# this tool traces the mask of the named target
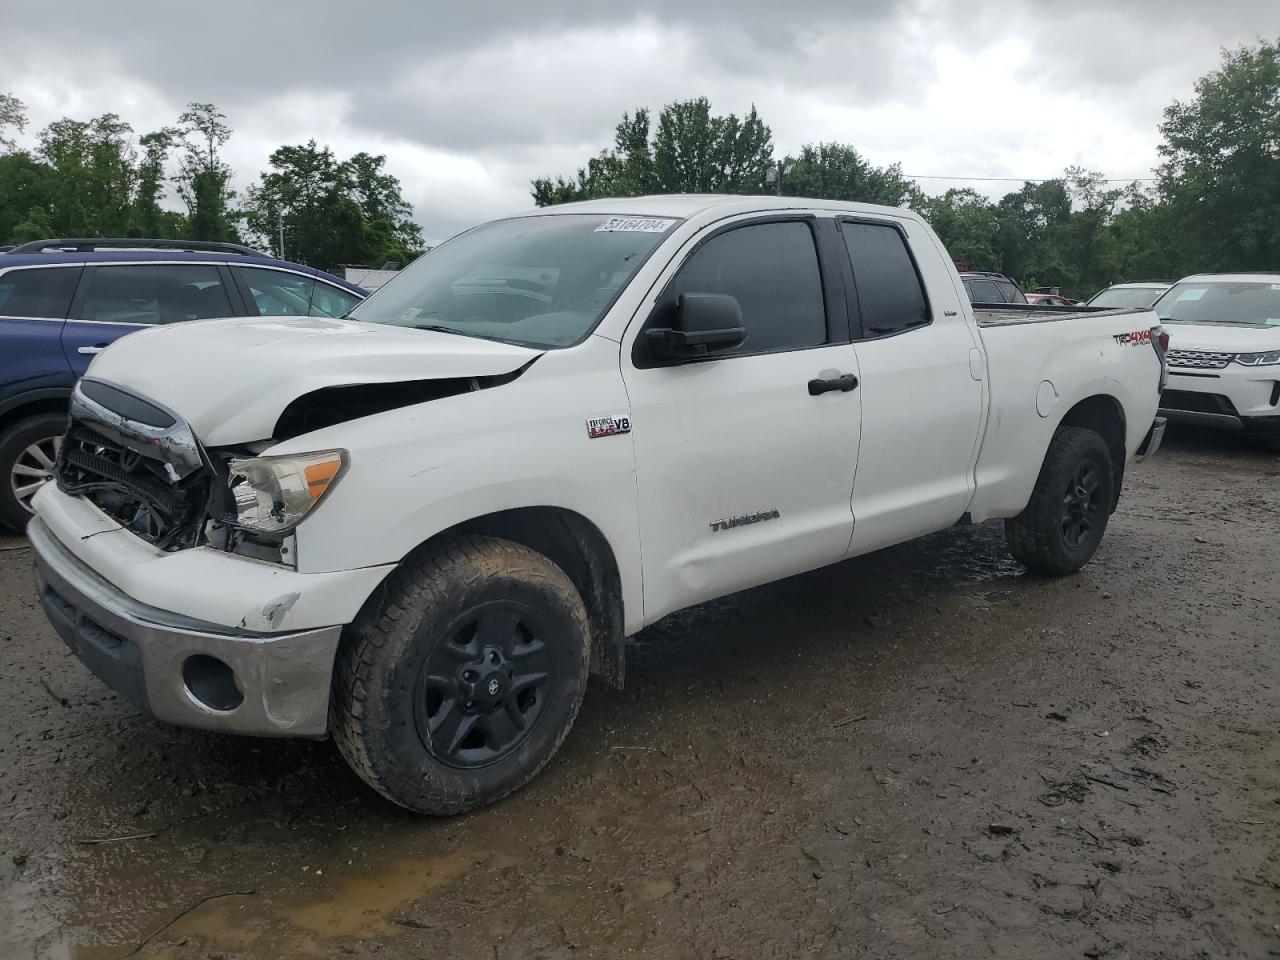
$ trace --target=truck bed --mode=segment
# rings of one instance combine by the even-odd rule
[[[991,327],[1046,322],[1085,317],[1108,316],[1149,312],[1147,308],[1131,308],[1047,307],[1028,304],[973,304],[976,322],[982,327]]]

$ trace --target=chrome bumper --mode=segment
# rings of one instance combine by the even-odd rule
[[[332,669],[342,629],[340,625],[289,633],[266,634],[232,630],[141,604],[111,585],[69,552],[37,516],[26,529],[35,554],[40,602],[55,629],[81,661],[111,688],[160,719],[181,725],[249,735],[319,737],[326,733]]]
[[[1140,462],[1154,455],[1160,449],[1167,424],[1167,419],[1162,416],[1157,416],[1139,448],[1135,456],[1135,462]]]

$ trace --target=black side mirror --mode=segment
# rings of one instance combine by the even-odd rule
[[[693,359],[707,356],[714,351],[740,346],[746,338],[741,309],[737,299],[731,295],[711,293],[682,293],[678,298],[672,327],[655,327],[645,331],[646,340],[653,355],[666,360]]]

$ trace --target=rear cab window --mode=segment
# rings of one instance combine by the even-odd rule
[[[83,269],[79,264],[62,266],[15,268],[0,274],[0,316],[19,318],[65,319]]]
[[[860,318],[863,339],[888,336],[929,325],[932,319],[931,311],[919,273],[902,232],[895,225],[846,220],[839,222],[853,275],[855,297]],[[974,281],[975,288],[984,281]]]

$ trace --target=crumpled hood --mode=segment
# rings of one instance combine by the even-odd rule
[[[1178,323],[1165,321],[1164,326],[1170,337],[1170,349],[1239,353],[1262,352],[1280,349],[1280,325],[1274,326]]]
[[[325,387],[500,375],[513,372],[540,354],[540,350],[457,335],[336,319],[308,317],[252,317],[189,322],[153,328],[121,338],[95,358],[87,375],[120,385],[163,404],[188,421],[202,443],[213,446],[267,439],[285,407],[295,398]]]

